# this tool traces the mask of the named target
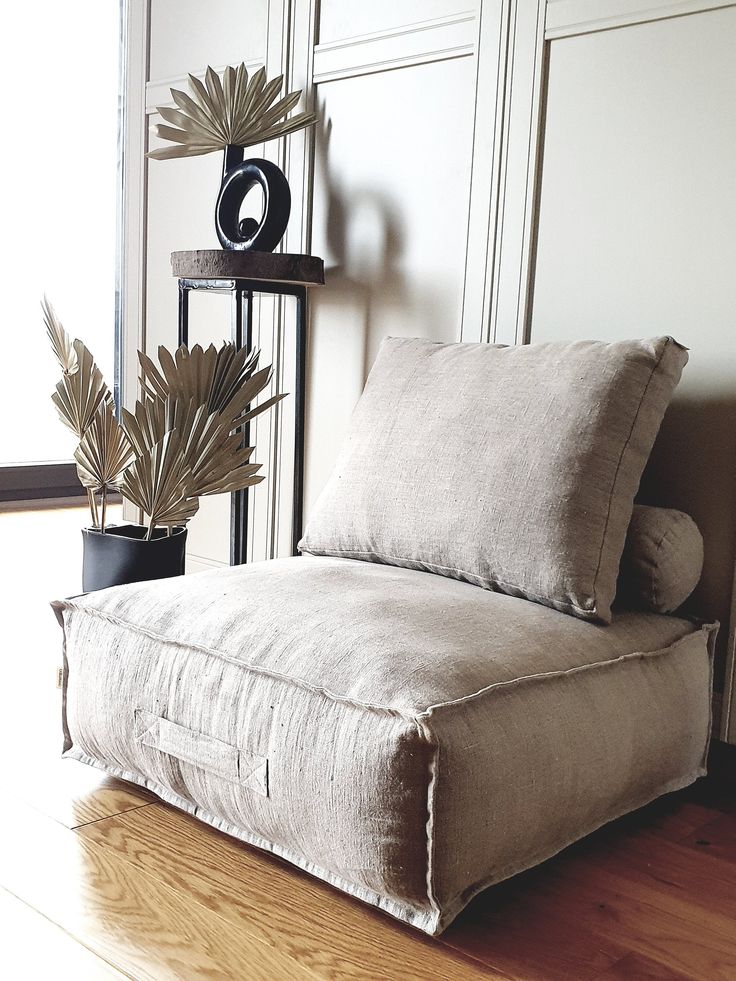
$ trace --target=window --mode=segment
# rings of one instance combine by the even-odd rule
[[[45,335],[39,304],[45,291],[68,331],[86,342],[111,386],[115,373],[117,238],[117,209],[119,182],[120,44],[121,9],[115,0],[38,0],[30,4],[16,4],[6,14],[0,41],[0,76],[3,80],[4,142],[0,191],[0,467],[72,460],[75,438],[60,424],[49,398],[60,375]]]

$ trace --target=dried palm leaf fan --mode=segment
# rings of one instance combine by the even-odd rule
[[[194,156],[225,150],[222,182],[215,213],[217,233],[223,248],[244,251],[272,251],[283,237],[289,217],[291,201],[289,187],[283,172],[272,162],[258,158],[243,161],[243,149],[294,133],[316,122],[316,114],[309,112],[299,112],[287,118],[302,96],[301,90],[295,90],[278,99],[283,83],[283,75],[268,82],[264,69],[259,69],[249,78],[245,65],[225,68],[222,80],[211,67],[207,68],[204,83],[194,75],[188,75],[192,96],[174,88],[170,90],[176,108],[156,107],[165,124],[156,124],[155,131],[158,137],[175,145],[150,151],[148,156],[157,160]],[[264,212],[259,222],[249,218],[240,221],[240,209],[247,192],[256,185],[261,185],[264,198]]]
[[[158,349],[159,368],[145,353],[139,351],[141,394],[133,412],[123,409],[121,424],[116,418],[113,398],[89,350],[80,340],[70,338],[46,297],[42,304],[47,333],[63,374],[51,397],[62,421],[80,440],[75,455],[79,479],[88,492],[93,528],[104,534],[108,492],[119,491],[147,515],[145,538],[150,541],[156,528],[164,528],[169,535],[174,527],[184,526],[197,512],[201,496],[243,489],[263,481],[260,464],[250,462],[255,448],[242,446],[242,426],[285,397],[278,393],[253,406],[254,399],[271,383],[272,367],[258,369],[259,353],[236,348],[232,343],[207,347],[180,348],[172,354],[164,346]]]

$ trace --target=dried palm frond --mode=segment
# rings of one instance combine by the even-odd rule
[[[74,455],[79,480],[87,490],[94,524],[105,530],[108,491],[119,488],[124,469],[132,462],[134,456],[132,448],[116,419],[111,401],[102,400],[91,423],[84,433]],[[98,516],[95,493],[101,493],[102,508]]]
[[[105,530],[107,488],[120,478],[120,472],[130,460],[130,452],[126,455],[124,451],[127,443],[115,420],[113,399],[91,354],[80,340],[72,341],[57,316],[48,298],[43,296],[42,307],[47,334],[62,372],[62,378],[51,397],[63,423],[71,429],[80,441],[75,454],[78,477],[87,490],[93,526]],[[95,496],[99,490],[102,495],[102,508],[100,517]]]
[[[42,308],[48,336],[57,359],[64,374],[74,374],[78,369],[78,358],[70,337],[59,320],[48,298],[44,295],[42,302]]]
[[[205,403],[213,410],[223,408],[228,396],[215,403],[222,388],[223,375],[231,378],[231,395],[244,378],[249,377],[258,360],[258,352],[249,352],[244,349],[236,349],[232,343],[226,343],[218,350],[212,343],[206,350],[197,344],[190,350],[183,345],[172,354],[161,345],[158,349],[160,370],[148,356],[140,351],[141,382],[144,389],[151,397],[157,395],[163,398],[169,395],[190,398],[199,404]],[[231,371],[234,363],[235,371]]]
[[[261,468],[261,464],[243,464],[237,466],[228,473],[217,477],[213,476],[200,492],[201,496],[209,496],[214,494],[235,492],[256,485],[264,480],[264,476],[257,473]]]
[[[206,404],[209,413],[217,412],[230,419],[230,430],[254,418],[285,397],[285,393],[276,395],[246,412],[250,404],[269,383],[272,376],[271,366],[257,371],[260,352],[237,348],[231,343],[225,343],[218,349],[211,345],[205,350],[198,344],[190,350],[182,345],[173,355],[161,345],[158,350],[160,370],[146,354],[139,352],[141,386],[146,396],[165,400],[169,397],[185,402],[192,400],[197,404]]]
[[[212,411],[222,411],[237,393],[245,380],[252,376],[258,365],[260,353],[256,348],[248,352],[245,348],[237,349],[233,343],[227,343],[218,349],[216,363],[207,403]]]
[[[113,406],[112,396],[91,354],[81,341],[73,340],[72,349],[77,360],[77,368],[72,372],[64,373],[51,398],[63,423],[80,439],[90,425],[101,403],[106,402]]]
[[[117,421],[111,403],[102,401],[90,425],[85,432],[74,455],[77,466],[77,473],[82,485],[96,492],[106,489],[114,489],[118,487],[122,479],[123,472],[133,459],[133,450],[125,434]]]
[[[207,434],[209,440],[202,439],[197,449],[201,451],[193,469],[193,478],[198,494],[205,496],[244,488],[261,482],[264,478],[257,474],[262,464],[250,464],[250,459],[254,451],[254,447],[243,447],[241,434],[228,434],[225,427],[217,425],[217,417],[214,415],[208,418],[212,423]]]
[[[134,413],[122,408],[122,424],[125,432],[138,457],[148,452],[173,426],[167,425],[167,410],[166,401],[158,397],[154,399],[145,398],[142,402],[137,400]]]
[[[135,412],[123,409],[123,425],[138,455],[144,455],[170,431],[175,429],[180,435],[180,451],[187,466],[192,472],[192,487],[196,488],[196,469],[200,464],[200,459],[213,451],[212,440],[207,434],[208,413],[205,405],[197,405],[194,400],[184,401],[168,395],[164,400],[158,396],[154,399],[145,398],[136,402]]]
[[[283,85],[283,74],[267,83],[265,71],[262,67],[250,79],[244,63],[238,66],[225,68],[222,81],[211,67],[207,68],[204,83],[195,76],[189,74],[189,83],[194,99],[182,91],[171,89],[172,98],[178,108],[157,107],[157,111],[169,125],[157,124],[155,129],[158,136],[177,145],[150,151],[147,155],[158,160],[206,154],[222,149],[229,145],[247,147],[295,132],[316,122],[316,114],[303,111],[285,119],[300,100],[302,92],[296,89],[274,103]]]
[[[239,427],[266,411],[285,397],[286,393],[277,394],[249,409],[247,408],[258,393],[270,383],[272,376],[272,369],[270,366],[259,372],[244,386],[243,390],[234,397],[221,412],[223,419],[227,418],[230,422],[231,428]]]
[[[142,397],[136,404],[134,412],[122,411],[122,426],[117,423],[112,396],[88,349],[78,340],[71,341],[45,297],[43,307],[47,331],[63,373],[52,398],[62,420],[80,439],[75,455],[79,480],[87,488],[94,526],[104,529],[108,489],[120,487],[124,496],[149,516],[149,539],[156,524],[170,527],[185,523],[198,511],[198,496],[244,489],[261,481],[260,464],[251,463],[254,447],[243,446],[242,427],[285,396],[278,394],[251,408],[251,403],[272,379],[271,367],[258,369],[259,353],[236,348],[233,344],[188,349],[182,345],[173,355],[164,348],[158,349],[160,368],[140,352]],[[101,518],[97,503],[97,494],[101,495]]]
[[[133,413],[123,409],[123,424],[137,455],[145,454],[171,428],[182,434],[181,451],[185,462],[191,473],[191,493],[196,496],[213,494],[243,488],[259,482],[264,478],[255,476],[261,465],[249,463],[253,447],[242,447],[242,434],[232,432],[232,423],[229,413],[208,413],[206,404],[197,405],[194,400],[185,401],[168,395],[165,401],[158,397],[137,402]]]
[[[151,537],[155,525],[172,526],[185,523],[198,512],[199,502],[192,492],[190,468],[186,465],[182,449],[184,441],[182,435],[176,430],[171,430],[147,452],[137,457],[124,473],[121,485],[122,494],[140,508],[149,517],[147,538]]]

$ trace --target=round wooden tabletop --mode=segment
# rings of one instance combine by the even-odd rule
[[[309,287],[324,285],[324,264],[321,258],[309,255],[249,251],[219,250],[197,250],[193,251],[179,251],[171,253],[172,273],[178,279],[194,279],[217,280],[241,279],[253,281],[278,282]]]

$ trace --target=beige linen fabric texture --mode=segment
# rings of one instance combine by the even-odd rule
[[[548,857],[607,821],[702,775],[710,725],[710,628],[648,613],[623,613],[605,628],[526,601],[419,571],[342,559],[305,557],[268,562],[101,591],[57,604],[65,629],[64,713],[65,754],[142,785],[209,824],[275,854],[427,933],[439,933],[476,892]]]
[[[635,505],[620,568],[619,590],[626,605],[662,613],[672,612],[682,605],[696,587],[702,574],[704,559],[704,545],[702,536],[694,520],[684,512],[674,509]]]
[[[613,343],[585,342],[500,347],[483,344],[438,344],[426,340],[390,338],[383,343],[353,417],[347,439],[333,474],[313,510],[300,546],[303,551],[375,561],[431,571],[534,600],[587,619],[609,622],[621,555],[639,481],[666,408],[687,359],[687,351],[669,337]]]

